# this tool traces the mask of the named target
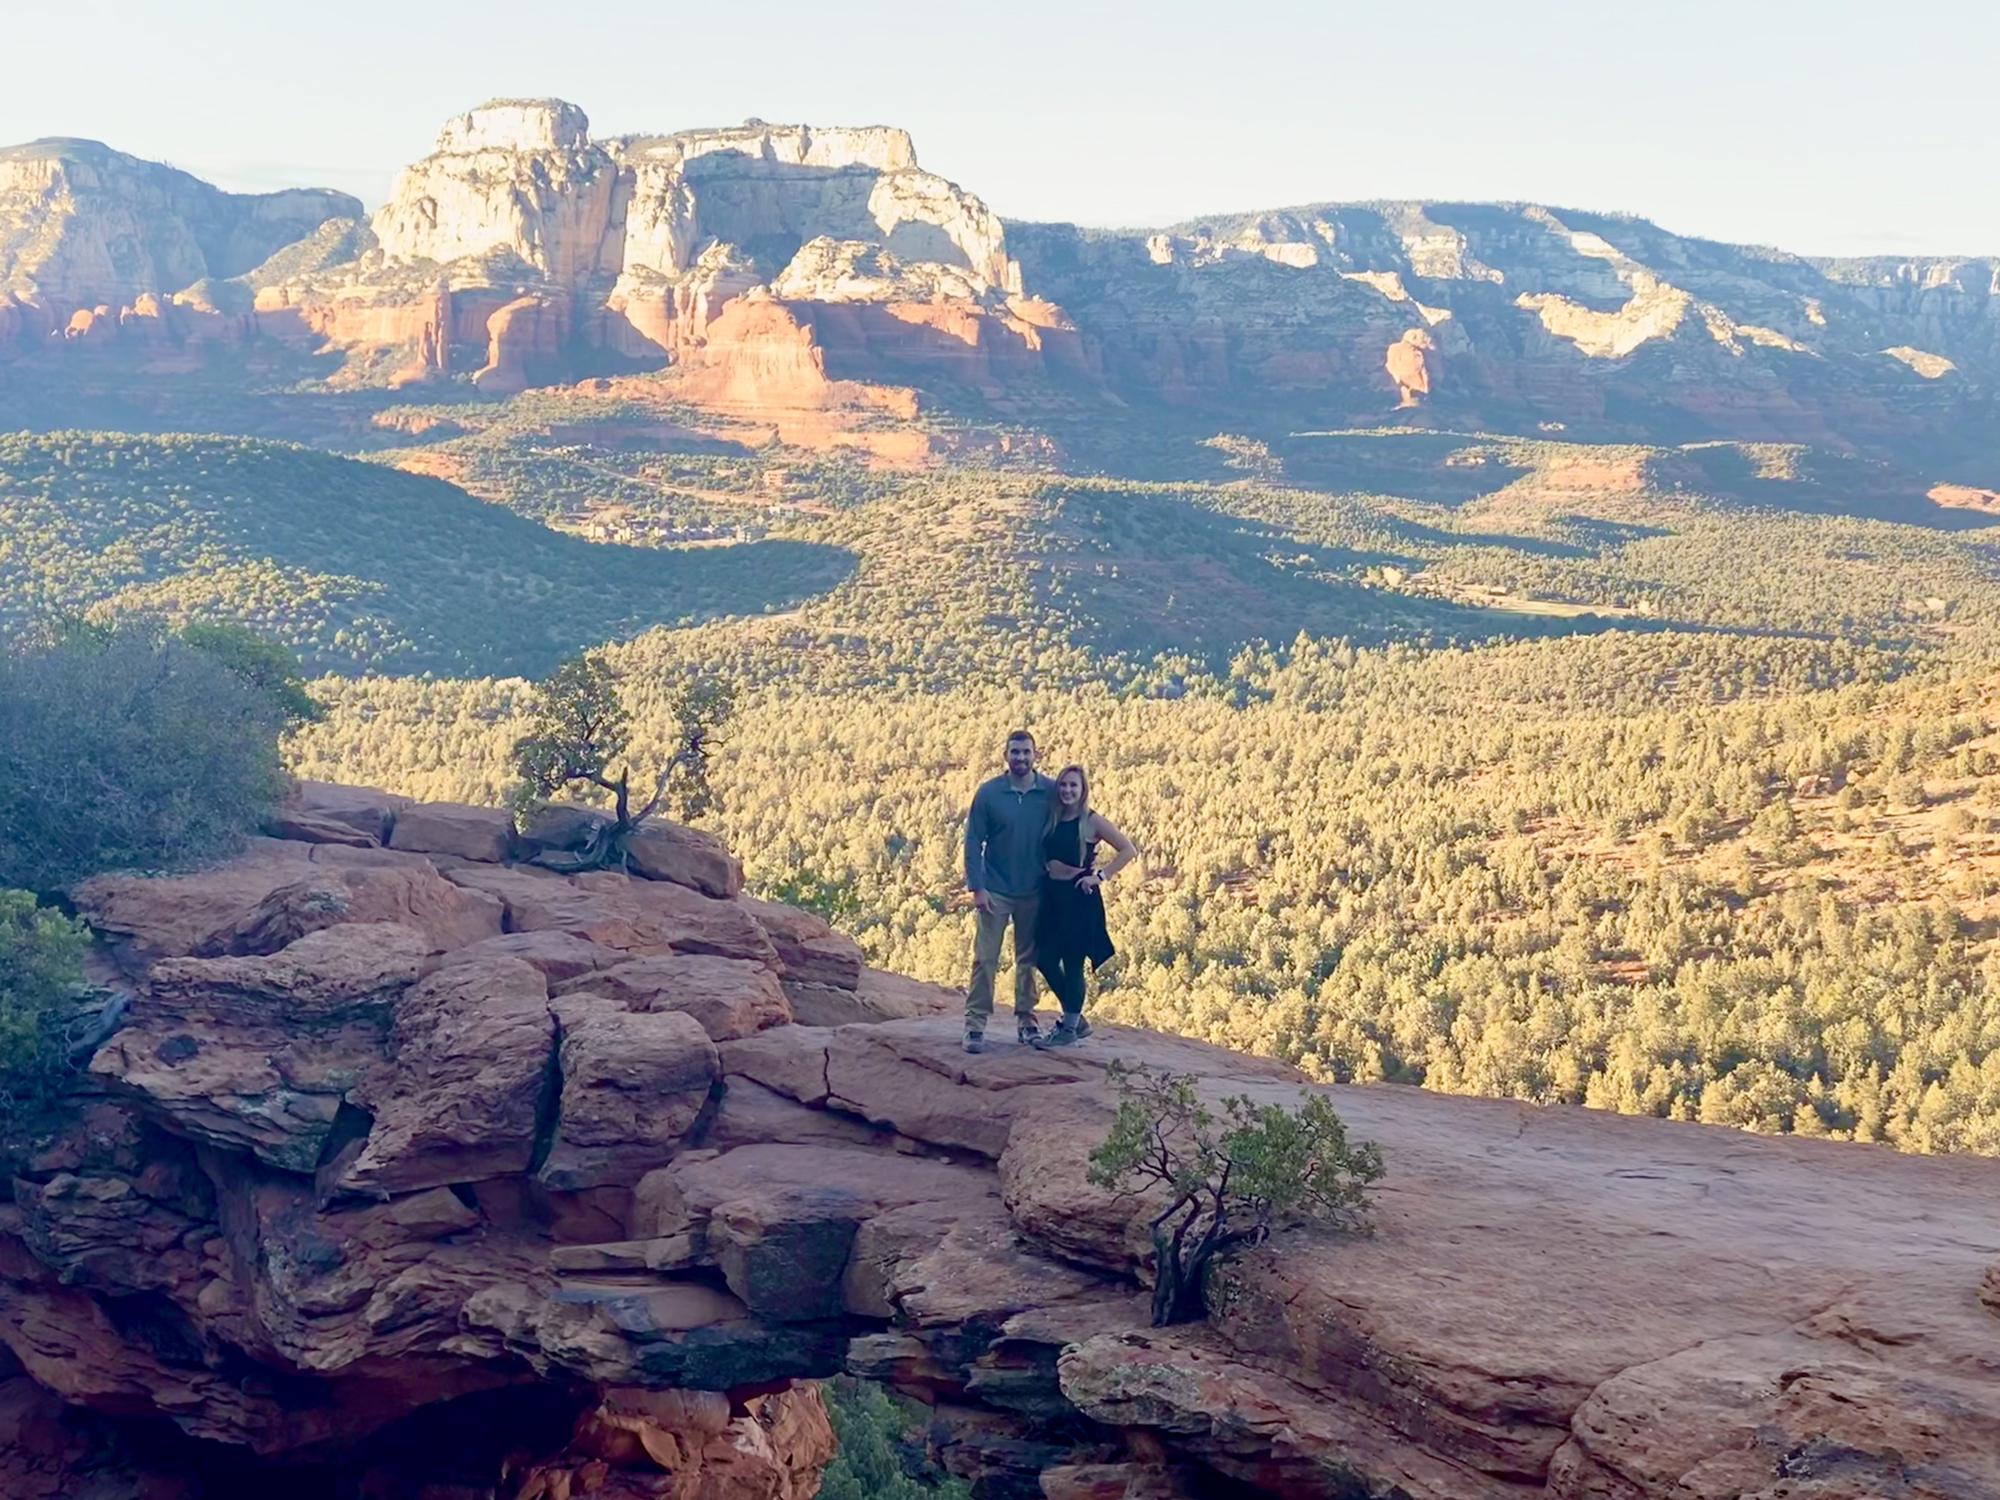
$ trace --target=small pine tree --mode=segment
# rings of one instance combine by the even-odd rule
[[[1108,1073],[1121,1096],[1110,1134],[1091,1156],[1089,1180],[1100,1187],[1164,1190],[1165,1205],[1150,1223],[1156,1256],[1153,1321],[1159,1327],[1205,1316],[1207,1270],[1216,1257],[1264,1239],[1281,1219],[1308,1220],[1350,1230],[1366,1229],[1369,1189],[1384,1174],[1380,1149],[1371,1142],[1349,1143],[1343,1123],[1323,1095],[1308,1095],[1296,1110],[1239,1096],[1223,1100],[1220,1119],[1200,1099],[1195,1075],[1178,1075],[1113,1063]]]

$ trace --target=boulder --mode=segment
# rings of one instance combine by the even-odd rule
[[[794,1021],[807,1026],[839,1026],[962,1014],[965,995],[960,991],[869,968],[862,970],[857,986],[849,988],[786,979],[783,988],[792,1008]]]
[[[137,977],[162,957],[267,955],[311,931],[346,923],[397,922],[425,935],[436,952],[500,933],[504,910],[496,898],[451,884],[428,858],[376,849],[256,838],[237,859],[202,871],[164,879],[125,875],[100,876],[79,885],[74,895],[79,911],[106,940],[121,968]]]
[[[528,821],[519,834],[520,846],[529,853],[574,850],[584,846],[596,830],[610,824],[611,818],[604,812],[571,804],[557,803],[541,808]]]
[[[756,961],[776,969],[776,953],[761,925],[737,902],[714,899],[671,883],[632,878],[614,870],[567,875],[521,866],[503,867],[468,864],[446,869],[447,879],[495,896],[503,903],[510,932],[558,931],[636,956],[672,953],[704,953]]]
[[[348,1160],[335,1165],[330,1175],[341,1190],[398,1193],[527,1172],[534,1153],[538,1109],[555,1037],[541,972],[519,958],[492,956],[441,968],[408,992],[397,1005],[391,1042],[394,1062],[357,1091],[357,1102],[373,1115],[373,1123]]]
[[[265,820],[265,831],[274,837],[309,842],[375,847],[387,844],[397,812],[410,805],[413,799],[372,789],[303,779]]]
[[[643,928],[659,933],[671,951],[751,960],[775,969],[778,965],[776,950],[764,929],[742,902],[709,897],[685,886],[669,882],[630,878],[607,870],[572,877],[577,888],[590,896],[629,902]]]
[[[343,923],[396,922],[424,934],[433,953],[455,949],[501,933],[504,909],[496,898],[445,881],[429,858],[376,849],[330,846],[314,850],[306,875],[272,890],[247,911],[215,928],[194,947],[199,956],[273,953],[308,932]]]
[[[508,933],[558,933],[623,953],[668,951],[666,931],[644,920],[636,905],[611,892],[581,890],[570,877],[530,867],[470,864],[445,866],[442,874],[455,884],[494,896],[502,904]]]
[[[753,1313],[785,1323],[838,1316],[842,1307],[842,1282],[858,1227],[883,1212],[917,1203],[975,1204],[991,1196],[991,1178],[975,1169],[846,1146],[816,1145],[753,1145],[711,1156],[682,1160],[642,1179],[635,1194],[633,1229],[641,1237],[688,1234],[698,1255],[710,1259]]]
[[[776,903],[746,898],[743,903],[769,935],[777,954],[780,970],[787,982],[850,990],[857,989],[864,965],[859,947],[816,915]]]
[[[715,1046],[693,1016],[676,1010],[636,1012],[594,993],[571,993],[557,1000],[553,1007],[560,1029],[560,1099],[551,1146],[537,1173],[539,1180],[553,1189],[572,1190],[634,1183],[672,1157],[674,1146],[700,1118],[719,1072]]]
[[[307,1034],[291,1035],[277,1025],[258,1026],[201,1015],[144,1015],[106,1041],[91,1060],[89,1073],[126,1096],[173,1132],[223,1149],[244,1152],[271,1166],[305,1174],[314,1171],[332,1134],[343,1096],[382,1064],[387,1015],[356,1016],[343,1025],[320,1024]]]
[[[474,942],[447,954],[442,962],[452,965],[493,957],[516,958],[539,970],[553,988],[578,977],[627,962],[627,954],[560,931],[512,932]]]
[[[630,835],[627,846],[629,869],[647,878],[675,883],[717,898],[735,898],[743,890],[743,872],[739,861],[715,837],[683,825],[650,818]]]
[[[699,954],[673,955],[637,959],[570,979],[557,987],[558,995],[583,990],[612,999],[628,1010],[650,1013],[677,1011],[687,1014],[716,1042],[736,1040],[791,1020],[790,1009],[776,977],[768,968],[750,961]]]
[[[517,847],[512,815],[505,810],[448,803],[414,803],[397,811],[389,842],[391,848],[489,863],[504,863]]]
[[[745,1077],[783,1096],[809,1106],[824,1105],[828,1096],[827,1079],[831,1033],[804,1026],[774,1028],[755,1036],[722,1044],[718,1050],[725,1077]]]
[[[357,923],[324,928],[306,934],[275,953],[256,956],[167,959],[155,964],[149,976],[151,996],[132,1007],[135,1022],[164,1014],[209,1016],[219,1021],[297,1029],[344,1019],[359,1009],[389,1004],[417,979],[429,948],[421,932],[398,923]]]
[[[1101,1067],[1069,1051],[1053,1053],[1006,1045],[974,1058],[962,1053],[958,1021],[938,1019],[879,1026],[844,1027],[826,1031],[828,1050],[824,1082],[830,1104],[916,1139],[999,1158],[1015,1117],[1045,1107],[1053,1093],[1101,1078]]]
[[[1107,1289],[1103,1276],[1051,1260],[1021,1238],[999,1198],[990,1192],[982,1197],[954,1196],[889,1208],[859,1225],[843,1280],[843,1304],[853,1313],[896,1320],[900,1327],[956,1330],[972,1322],[992,1326],[1027,1309],[1053,1309],[1078,1300],[1127,1302],[1118,1289]],[[1120,1325],[1135,1317],[1143,1325],[1147,1311],[1133,1303],[1121,1306]]]
[[[127,972],[138,975],[159,958],[188,955],[218,930],[240,921],[273,891],[308,877],[312,847],[303,843],[252,838],[235,858],[207,869],[180,876],[161,878],[127,874],[100,875],[80,883],[71,893],[78,914],[88,921]]]
[[[1156,1195],[1122,1195],[1088,1182],[1089,1155],[1108,1135],[1114,1115],[1104,1101],[1079,1092],[1047,1101],[1014,1120],[997,1166],[1006,1208],[1019,1231],[1046,1250],[1065,1259],[1122,1275],[1136,1275],[1151,1262],[1152,1248],[1146,1222],[1164,1203]]]
[[[741,1075],[730,1080],[701,1140],[705,1147],[726,1151],[738,1146],[757,1144],[833,1144],[893,1147],[892,1133],[846,1115],[802,1105]]]

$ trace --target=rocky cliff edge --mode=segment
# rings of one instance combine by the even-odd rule
[[[1088,1186],[1084,1160],[1108,1123],[1104,1066],[1112,1057],[1198,1074],[1205,1092],[1291,1100],[1303,1082],[1281,1065],[1117,1026],[1073,1052],[961,1054],[953,993],[870,970],[853,944],[807,914],[747,898],[729,852],[695,831],[663,826],[639,842],[630,873],[552,874],[520,858],[575,836],[575,812],[517,838],[503,814],[309,783],[238,859],[190,877],[101,877],[75,893],[126,1008],[67,1111],[0,1204],[0,1487],[8,1496],[174,1499],[336,1481],[383,1500],[810,1496],[832,1440],[810,1379],[849,1369],[930,1401],[942,1461],[990,1495],[1090,1498],[1247,1493],[1422,1500],[2000,1496],[2000,1165],[1380,1087],[1329,1090],[1351,1128],[1382,1143],[1389,1165],[1372,1238],[1286,1231],[1221,1274],[1209,1324],[1153,1330],[1139,1286],[1144,1206]]]

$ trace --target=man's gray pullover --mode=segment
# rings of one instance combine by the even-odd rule
[[[1041,844],[1055,783],[1038,772],[1030,786],[1017,790],[1007,775],[996,776],[980,786],[973,799],[965,837],[965,869],[967,888],[1017,900],[1038,893],[1043,866]]]

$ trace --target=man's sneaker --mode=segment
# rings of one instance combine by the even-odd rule
[[[978,1054],[983,1052],[985,1045],[983,1031],[968,1031],[964,1034],[963,1043],[963,1050],[969,1054]]]
[[[1066,1018],[1056,1024],[1041,1045],[1047,1048],[1054,1048],[1072,1045],[1081,1040],[1084,1034],[1080,1024],[1073,1024]]]
[[[1017,1016],[1017,1038],[1020,1043],[1032,1046],[1039,1046],[1042,1042],[1042,1035],[1036,1017],[1032,1013]]]

